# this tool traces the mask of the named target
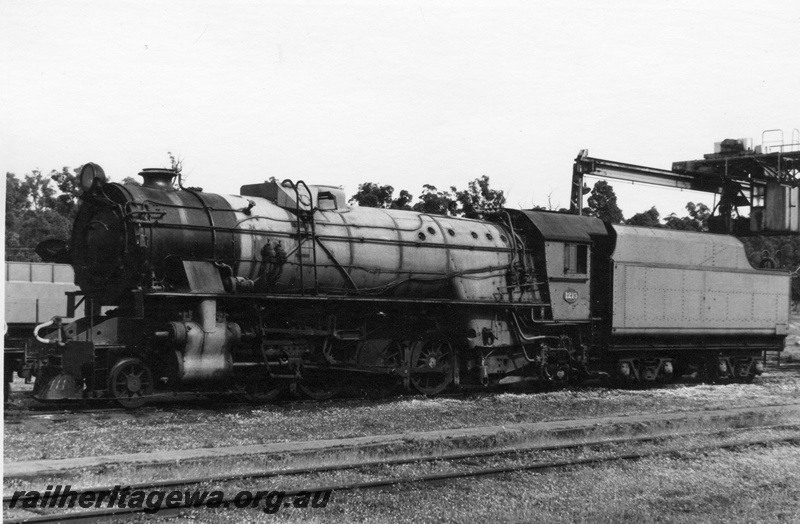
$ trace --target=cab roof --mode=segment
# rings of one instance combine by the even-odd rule
[[[516,212],[525,216],[545,240],[551,240],[592,243],[596,237],[605,237],[609,234],[602,220],[594,217],[581,216],[572,214],[546,211],[523,210]]]

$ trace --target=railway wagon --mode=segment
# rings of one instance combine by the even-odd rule
[[[74,284],[74,273],[72,267],[67,264],[20,262],[7,261],[5,265],[4,310],[5,331],[4,336],[4,374],[6,395],[14,372],[28,380],[31,375],[31,370],[36,364],[36,355],[37,343],[32,334],[34,329],[38,324],[48,321],[55,316],[65,316],[67,312],[67,292],[79,290]]]
[[[160,169],[144,170],[142,186],[108,183],[99,165],[86,164],[80,178],[84,191],[71,238],[53,258],[71,260],[80,291],[69,294],[70,316],[82,303],[85,316],[50,333],[50,359],[38,376],[34,394],[41,399],[111,397],[132,408],[160,391],[235,391],[264,400],[295,388],[316,399],[330,398],[343,384],[400,385],[432,396],[451,386],[489,387],[533,382],[557,385],[603,374],[628,382],[659,382],[691,369],[719,378],[750,380],[761,372],[761,351],[782,349],[789,314],[789,274],[778,270],[756,270],[747,263],[741,243],[729,237],[612,226],[596,218],[538,211],[502,210],[475,220],[398,210],[348,206],[343,191],[335,187],[271,181],[243,186],[239,195],[216,195],[175,184],[176,172]]]

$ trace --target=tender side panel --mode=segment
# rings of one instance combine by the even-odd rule
[[[733,237],[628,227],[617,227],[617,241],[613,256],[613,310],[612,331],[614,335],[663,334],[706,335],[758,334],[763,335],[785,335],[787,331],[790,295],[790,277],[786,272],[755,270],[750,266],[741,243]]]

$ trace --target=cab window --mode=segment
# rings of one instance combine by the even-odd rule
[[[565,244],[564,263],[564,274],[587,274],[588,250],[588,245],[582,244]]]

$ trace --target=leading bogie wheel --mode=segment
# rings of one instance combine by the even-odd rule
[[[109,389],[112,397],[125,408],[138,408],[147,402],[149,396],[153,393],[154,385],[150,369],[140,360],[136,358],[124,358],[114,365],[109,375]]]

